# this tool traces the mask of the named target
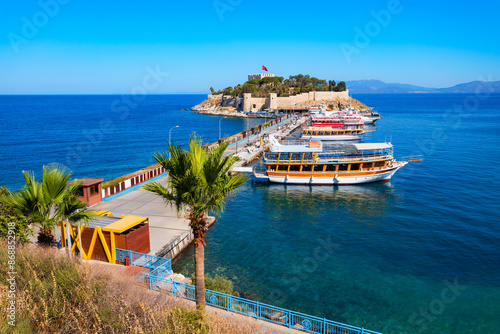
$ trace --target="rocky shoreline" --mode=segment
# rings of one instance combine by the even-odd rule
[[[190,109],[192,110],[196,110],[195,114],[215,115],[219,116],[232,117],[251,117],[246,114],[246,113],[239,111],[235,109],[231,110],[226,110],[217,108],[211,109],[198,110],[193,108]]]

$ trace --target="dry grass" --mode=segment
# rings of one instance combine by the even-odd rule
[[[256,322],[221,312],[208,311],[205,316],[195,310],[193,303],[164,294],[152,291],[132,283],[134,277],[127,274],[125,267],[99,264],[83,264],[77,259],[68,259],[64,252],[32,246],[18,247],[16,253],[17,286],[16,307],[16,328],[7,324],[7,311],[5,306],[0,309],[0,333],[162,333],[258,333]],[[2,244],[0,248],[0,305],[9,305],[7,280],[8,274],[6,245]]]

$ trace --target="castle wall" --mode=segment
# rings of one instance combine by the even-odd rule
[[[238,109],[242,109],[243,107],[243,98],[242,98],[236,97],[238,98],[224,98],[223,106],[226,107],[233,107]]]
[[[265,108],[275,109],[283,107],[292,107],[295,105],[309,101],[318,101],[340,99],[349,100],[349,95],[348,90],[341,92],[317,91],[309,92],[287,97],[277,97],[277,93],[272,93],[266,98],[252,98],[250,93],[245,93],[243,98],[233,98],[229,96],[224,96],[224,106],[231,106],[249,112],[255,112]],[[223,95],[219,94],[220,95],[208,95],[208,99],[221,99]]]
[[[264,108],[268,107],[268,103],[267,102],[268,98],[250,98],[249,101],[249,110],[246,111],[256,112]]]
[[[255,79],[261,80],[262,79],[265,77],[274,77],[274,74],[265,73],[261,73],[259,74],[249,74],[248,76],[248,80]]]

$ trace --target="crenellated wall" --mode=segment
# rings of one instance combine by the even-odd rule
[[[277,93],[270,93],[268,98],[252,98],[250,93],[245,93],[243,99],[243,111],[252,112],[258,111],[264,108],[275,109],[282,107],[290,107],[308,101],[323,101],[339,99],[349,100],[349,95],[348,90],[341,92],[330,92],[320,91],[304,93],[287,97],[277,97]]]

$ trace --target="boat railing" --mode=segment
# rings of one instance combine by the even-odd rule
[[[311,120],[314,122],[326,122],[335,121],[350,122],[348,121],[356,122],[361,121],[361,117],[351,116],[339,116],[335,117],[311,117]]]
[[[286,146],[309,146],[309,142],[305,140],[284,140],[280,142],[281,145]]]
[[[393,156],[389,154],[374,154],[372,155],[361,155],[357,156],[349,155],[345,155],[325,156],[321,155],[317,158],[306,158],[302,159],[301,157],[281,158],[279,160],[275,157],[264,155],[264,159],[266,163],[304,163],[327,162],[333,160],[340,161],[359,162],[363,161],[364,162],[372,160],[388,160],[393,159]]]
[[[423,160],[423,156],[421,155],[413,155],[409,156],[406,156],[399,159],[398,159],[399,161],[410,162],[422,161]]]
[[[346,124],[347,126],[345,127],[333,127],[333,126],[330,128],[326,126],[307,126],[302,129],[305,131],[323,131],[321,132],[328,131],[337,131],[352,130],[363,129],[364,127],[364,123],[360,123],[358,124]],[[351,125],[355,125],[357,126],[353,128],[349,127],[349,126],[353,126]]]
[[[266,171],[266,167],[262,165],[260,166],[253,166],[253,171],[256,172],[263,172],[263,171],[265,172]]]

